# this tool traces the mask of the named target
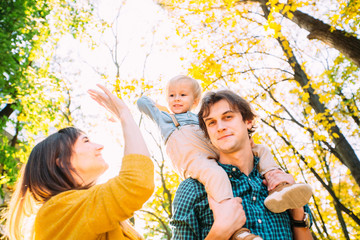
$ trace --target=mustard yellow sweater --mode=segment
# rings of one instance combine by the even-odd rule
[[[132,229],[127,227],[121,222],[133,216],[134,211],[139,210],[145,202],[151,195],[154,189],[154,170],[152,161],[148,157],[141,155],[132,154],[124,157],[123,160],[120,174],[107,182],[103,184],[96,185],[86,190],[73,190],[64,192],[53,197],[45,203],[38,212],[35,221],[35,240],[81,240],[104,239],[112,240],[115,239],[138,239],[136,232]]]

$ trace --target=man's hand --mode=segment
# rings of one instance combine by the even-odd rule
[[[242,206],[242,199],[238,197],[230,199],[225,200],[219,203],[209,196],[208,198],[209,202],[210,208],[213,212],[214,216],[214,223],[206,239],[208,240],[213,239],[224,239],[228,240],[236,230],[240,229],[244,225],[246,221],[246,216]]]

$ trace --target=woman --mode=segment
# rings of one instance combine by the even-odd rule
[[[102,145],[92,143],[82,131],[74,128],[65,128],[56,133],[51,135],[34,147],[19,180],[18,186],[11,200],[7,224],[10,239],[24,239],[26,235],[23,225],[26,217],[36,214],[35,223],[29,232],[31,239],[58,240],[82,239],[86,240],[97,239],[142,239],[126,221],[137,210],[141,208],[143,203],[151,196],[154,188],[154,173],[153,164],[149,157],[149,153],[140,131],[129,110],[123,101],[112,94],[102,86],[98,85],[103,91],[88,90],[91,97],[121,121],[125,143],[124,154],[121,170],[118,176],[103,184],[94,185],[97,179],[108,167],[101,155]],[[40,209],[36,212],[36,206],[40,205]]]

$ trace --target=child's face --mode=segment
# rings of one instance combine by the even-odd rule
[[[168,90],[168,94],[167,98],[169,107],[172,112],[176,114],[183,113],[184,113],[191,110],[193,105],[196,105],[198,100],[194,98],[193,90],[191,82],[189,81],[183,80],[185,81],[179,81],[175,83],[169,85]]]

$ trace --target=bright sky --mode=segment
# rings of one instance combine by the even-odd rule
[[[118,32],[118,61],[125,59],[120,68],[120,74],[122,79],[140,79],[143,75],[145,56],[149,53],[144,74],[145,79],[155,85],[157,89],[163,87],[165,81],[176,75],[185,73],[180,57],[184,57],[187,48],[176,34],[175,27],[167,17],[167,13],[151,0],[129,0],[122,6],[117,25],[114,23],[114,28],[105,30],[103,34],[93,32],[93,38],[99,44],[92,50],[86,42],[75,40],[70,36],[64,37],[60,43],[57,52],[59,67],[62,76],[73,90],[72,96],[73,108],[81,105],[81,110],[74,113],[75,125],[86,132],[92,141],[105,145],[103,152],[103,157],[109,164],[109,168],[99,180],[99,184],[118,174],[121,164],[121,158],[123,154],[123,140],[120,123],[113,123],[107,120],[106,111],[88,96],[87,91],[90,87],[96,89],[96,84],[100,83],[109,86],[115,82],[116,70],[108,46],[113,47],[115,43],[114,33]],[[111,23],[115,20],[122,2],[118,0],[97,0],[95,6],[98,10],[94,10],[99,17]],[[136,120],[141,116],[133,103],[127,102]],[[136,218],[136,228],[140,233],[146,228],[145,223]],[[108,75],[108,79],[104,80],[99,73]],[[159,95],[160,104],[165,104]],[[153,141],[146,138],[148,143]]]
[[[103,153],[104,158],[110,165],[109,169],[100,181],[102,181],[117,174],[120,166],[119,159],[122,154],[122,145],[123,141],[120,124],[107,121],[105,111],[87,95],[86,91],[90,88],[96,88],[97,83],[103,84],[108,80],[111,84],[115,81],[116,69],[110,54],[109,47],[113,48],[115,42],[114,33],[118,32],[118,61],[125,59],[120,68],[121,78],[136,79],[143,77],[143,68],[146,54],[150,53],[147,61],[144,77],[158,89],[163,87],[165,81],[174,76],[185,72],[180,58],[186,52],[186,48],[182,41],[176,34],[175,27],[167,17],[167,13],[151,0],[135,0],[127,1],[123,6],[119,0],[98,0],[96,4],[96,13],[101,18],[111,23],[115,20],[120,8],[121,10],[117,23],[112,30],[108,29],[102,34],[94,32],[93,34],[98,46],[91,50],[86,42],[75,40],[70,36],[64,38],[60,43],[57,53],[62,74],[74,90],[73,97],[74,107],[80,103],[83,116],[74,117],[77,121],[76,126],[88,133],[90,139],[105,146]],[[127,102],[137,120],[140,116],[136,107],[131,103]],[[99,73],[109,75],[107,80],[102,79]],[[165,104],[159,97],[160,103]],[[105,86],[111,86],[108,82]]]
[[[99,73],[103,73],[109,76],[107,81],[114,83],[116,71],[108,46],[114,47],[115,42],[114,33],[118,32],[118,61],[125,59],[120,69],[121,78],[136,79],[143,77],[143,68],[146,54],[150,53],[145,70],[145,78],[157,88],[163,87],[166,80],[176,75],[185,73],[184,62],[180,60],[181,56],[186,59],[186,45],[176,34],[175,27],[162,9],[151,0],[128,0],[123,6],[121,0],[97,0],[95,6],[97,10],[94,10],[99,17],[111,23],[115,20],[121,6],[121,11],[117,22],[112,30],[105,30],[103,34],[93,32],[94,38],[99,44],[92,50],[86,42],[80,42],[69,36],[63,38],[60,43],[57,52],[62,75],[69,83],[74,90],[73,95],[74,108],[80,105],[82,114],[75,125],[87,132],[92,141],[100,143],[105,146],[103,153],[104,158],[110,165],[109,169],[100,180],[102,182],[117,174],[120,168],[120,163],[122,155],[122,145],[123,141],[120,124],[107,121],[105,111],[87,95],[86,91],[90,88],[96,88],[97,83],[104,84],[106,80],[102,79]],[[132,103],[128,103],[136,119],[140,118],[139,113]],[[139,225],[138,229],[146,227]],[[165,104],[159,97],[160,103]]]

